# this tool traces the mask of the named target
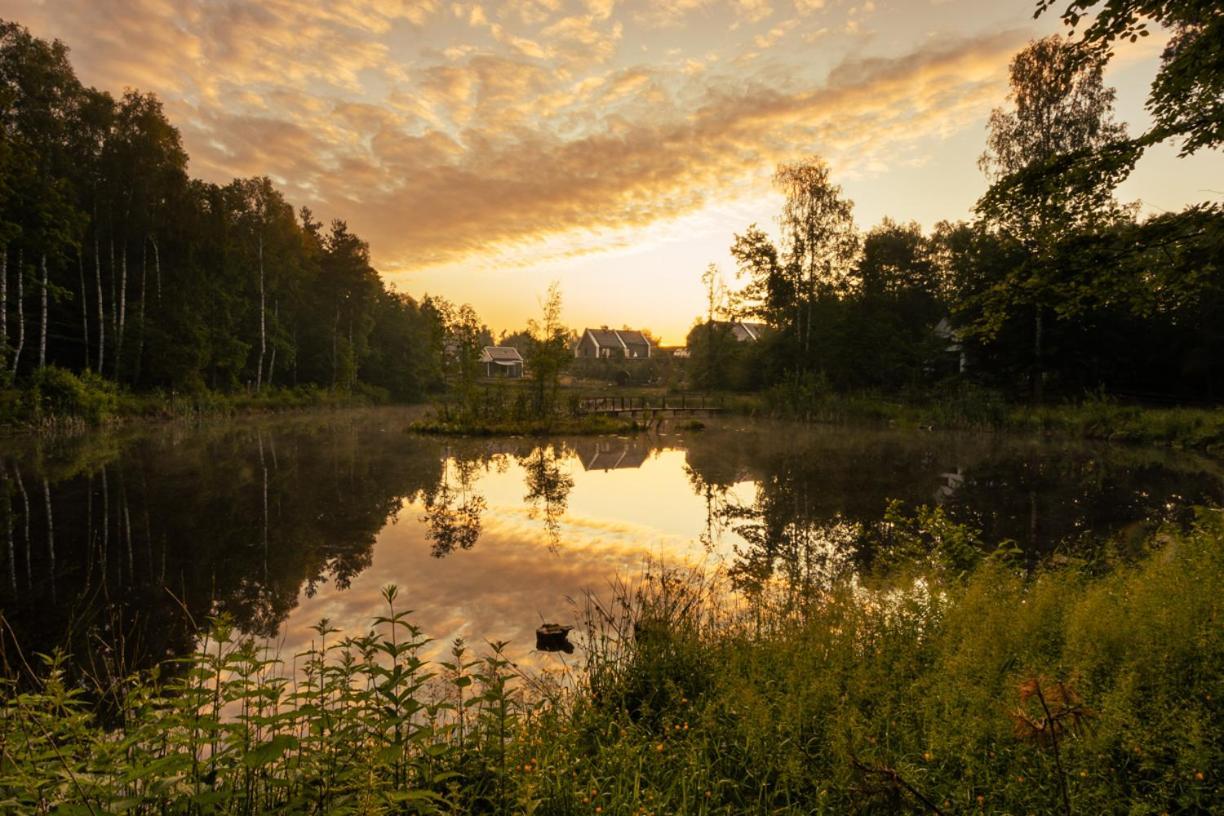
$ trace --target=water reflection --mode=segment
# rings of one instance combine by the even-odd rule
[[[564,472],[562,465],[564,447],[545,443],[537,448],[520,462],[526,473],[526,484],[528,491],[523,500],[532,508],[531,518],[542,518],[550,547],[556,549],[560,543],[560,520],[566,512],[569,494],[574,485],[574,479]],[[563,454],[558,454],[559,447]]]
[[[980,526],[985,540],[1014,539],[1032,561],[1059,551],[1085,557],[1125,557],[1151,520],[1178,519],[1189,505],[1224,499],[1224,476],[1213,461],[1149,450],[1097,447],[985,437],[769,427],[718,427],[699,433],[537,442],[521,439],[449,442],[407,435],[402,413],[359,412],[96,435],[74,439],[9,441],[0,453],[1,611],[27,649],[68,648],[86,672],[115,675],[191,649],[198,626],[211,614],[228,612],[245,632],[283,638],[288,652],[310,640],[309,625],[323,617],[359,632],[379,610],[378,587],[397,582],[425,630],[437,638],[508,639],[529,651],[540,620],[564,622],[573,617],[566,599],[637,569],[647,557],[720,563],[748,590],[778,579],[798,599],[841,571],[869,569],[882,542],[877,532],[888,499],[943,506],[951,517]]]
[[[475,491],[474,484],[478,461],[464,460],[446,456],[442,462],[442,474],[439,483],[424,492],[424,512],[420,518],[427,528],[426,537],[431,543],[431,553],[436,559],[445,556],[457,549],[467,550],[473,547],[481,533],[481,517],[486,507],[485,499]]]

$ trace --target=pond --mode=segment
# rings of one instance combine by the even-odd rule
[[[779,575],[811,583],[843,570],[869,570],[875,554],[862,532],[880,523],[890,500],[936,506],[983,531],[984,541],[1012,540],[1032,564],[1043,558],[1124,559],[1156,522],[1186,520],[1195,505],[1224,503],[1224,467],[1212,460],[1175,452],[1009,436],[809,427],[726,419],[698,432],[667,430],[630,437],[453,440],[411,435],[406,412],[388,409],[157,426],[63,438],[9,439],[0,446],[0,608],[8,625],[3,658],[15,666],[14,637],[26,653],[68,649],[80,669],[100,675],[140,668],[190,651],[209,614],[228,612],[243,632],[275,639],[289,656],[315,636],[310,627],[324,617],[344,632],[361,632],[382,609],[379,589],[394,582],[417,624],[441,646],[460,635],[472,643],[508,640],[510,656],[531,663],[535,629],[542,621],[572,623],[576,601],[658,561],[723,569],[746,585]]]

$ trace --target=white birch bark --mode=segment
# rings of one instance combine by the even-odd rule
[[[155,272],[156,294],[157,301],[160,305],[162,290],[162,285],[159,247],[155,236],[150,236],[153,248]]]
[[[51,579],[52,595],[53,603],[55,599],[56,575],[54,529],[52,501],[48,480],[44,476],[43,481],[47,530],[47,542],[49,561],[49,568],[48,572]]]
[[[258,394],[262,387],[263,375],[263,368],[266,350],[266,311],[265,278],[263,255],[263,237],[261,233],[258,240],[259,287],[260,301],[260,350],[257,368],[256,390]]]
[[[119,333],[118,328],[118,305],[116,264],[113,235],[109,241],[111,313],[112,336],[114,343],[118,342]]]
[[[24,268],[23,251],[19,250],[17,270],[17,307],[18,341],[13,357],[12,370],[14,378],[17,373],[21,354],[24,346],[25,334],[24,307]]]
[[[88,300],[83,267],[83,258],[82,253],[78,247],[77,255],[78,259],[79,284],[80,288],[84,351],[84,364],[82,369],[87,371],[90,366],[90,356],[89,317]]]
[[[24,510],[23,521],[27,579],[27,588],[32,588],[32,568],[30,526],[29,522],[30,516],[30,506],[29,497],[22,478],[19,465],[14,462],[14,471],[15,479],[22,497]]]
[[[140,377],[145,331],[145,314],[147,259],[147,245],[142,244],[140,282],[140,300],[138,314],[138,329],[137,348],[133,378],[133,382],[137,382]]]
[[[98,339],[97,372],[100,376],[103,372],[105,345],[105,316],[100,253],[98,241],[95,233],[94,243],[95,273],[97,307]]]
[[[46,360],[47,324],[48,316],[48,292],[49,282],[48,269],[45,253],[42,253],[40,262],[42,275],[41,288],[41,310],[39,356],[38,368],[45,368]]]
[[[116,344],[114,368],[114,376],[117,381],[120,377],[120,367],[125,336],[126,318],[126,308],[127,258],[126,245],[124,245],[120,260],[120,272],[118,326],[116,338]]]
[[[7,244],[0,249],[0,365],[4,364],[8,349],[7,304]]]

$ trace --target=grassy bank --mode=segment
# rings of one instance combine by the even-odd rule
[[[457,644],[450,660],[431,666],[420,655],[425,642],[392,589],[369,637],[338,641],[323,622],[313,649],[295,657],[297,680],[285,681],[273,655],[218,622],[198,653],[173,673],[107,681],[101,690],[119,727],[105,729],[51,658],[37,670],[43,682],[19,692],[8,683],[0,705],[0,801],[6,812],[250,813],[279,812],[618,814],[863,813],[1214,813],[1224,762],[1224,519],[1210,510],[1189,533],[1166,529],[1148,541],[1148,555],[1105,572],[1064,566],[1024,576],[1005,556],[974,557],[968,573],[950,566],[966,563],[956,529],[910,527],[907,559],[882,577],[836,580],[802,596],[779,590],[751,605],[735,603],[700,577],[663,571],[585,608],[579,667],[562,679],[518,674],[499,643],[475,658]],[[10,650],[9,670],[26,670]]]
[[[1195,450],[1224,456],[1224,409],[1185,407],[1164,408],[1126,404],[1109,398],[1095,397],[1037,407],[1009,403],[994,391],[962,386],[935,393],[919,393],[891,396],[870,393],[838,394],[825,391],[797,394],[783,388],[763,393],[755,404],[743,399],[737,404],[740,412],[820,423],[882,425],[906,429],[1001,430],[1127,443],[1150,444]]]
[[[86,428],[143,419],[192,419],[207,416],[223,416],[313,408],[339,408],[387,404],[390,398],[382,389],[363,387],[350,392],[335,391],[311,386],[291,388],[266,388],[258,393],[205,391],[190,393],[156,391],[136,393],[122,389],[111,381],[88,372],[79,375],[59,368],[48,367],[39,371],[23,387],[0,388],[0,429],[11,432]]]

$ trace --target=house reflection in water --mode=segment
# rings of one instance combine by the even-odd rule
[[[585,471],[599,470],[603,471],[626,468],[640,468],[650,455],[650,446],[637,439],[590,439],[581,441],[574,447]]]
[[[959,466],[954,472],[941,472],[940,477],[943,481],[935,491],[933,497],[934,501],[938,504],[942,504],[953,496],[965,483],[965,475]]]

